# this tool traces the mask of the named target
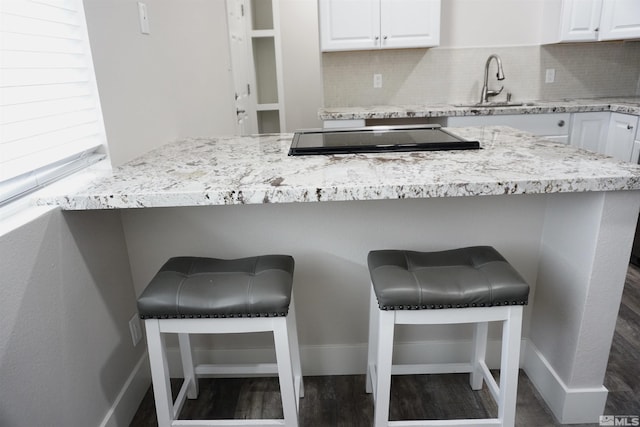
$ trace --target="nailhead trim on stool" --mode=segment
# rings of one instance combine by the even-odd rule
[[[196,399],[198,394],[197,375],[234,375],[238,376],[272,374],[278,374],[283,407],[284,419],[266,420],[197,420],[198,426],[263,425],[298,426],[299,398],[303,396],[304,389],[301,371],[292,289],[294,265],[293,257],[284,255],[267,255],[255,257],[229,260],[198,257],[178,257],[169,259],[153,278],[138,300],[138,309],[145,322],[156,409],[159,427],[193,425],[194,421],[177,420],[186,398]],[[277,363],[230,365],[194,364],[189,334],[219,334],[249,332],[273,332]],[[164,336],[168,333],[178,334],[184,381],[175,402],[172,397],[169,378],[168,362]]]
[[[424,252],[397,250],[382,250],[369,252],[368,263],[372,284],[370,314],[366,392],[375,394],[374,427],[388,426],[391,378],[391,374],[424,374],[469,372],[471,389],[480,390],[484,381],[498,405],[498,418],[482,419],[392,421],[393,426],[471,426],[475,425],[512,427],[515,422],[515,414],[523,306],[528,302],[529,286],[510,264],[491,246],[476,246],[439,252]],[[392,359],[395,324],[426,325],[475,323],[471,363],[410,364],[394,365]],[[499,321],[503,323],[500,385],[496,383],[485,362],[488,322]]]

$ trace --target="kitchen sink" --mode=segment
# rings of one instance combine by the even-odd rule
[[[454,104],[455,107],[472,108],[497,108],[512,107],[533,106],[537,104],[530,102],[525,103],[521,102],[491,102],[489,103],[458,104]]]

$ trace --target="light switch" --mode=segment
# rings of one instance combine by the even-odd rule
[[[142,34],[150,34],[149,26],[149,22],[146,4],[142,2],[138,2],[138,7],[140,27],[140,30]]]

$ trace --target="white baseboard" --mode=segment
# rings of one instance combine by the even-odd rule
[[[559,422],[563,424],[572,424],[595,423],[599,422],[599,416],[603,414],[608,392],[604,386],[589,388],[571,388],[566,385],[546,359],[539,351],[532,342],[528,341],[525,348],[524,369],[529,378]]]
[[[151,382],[149,362],[146,351],[133,369],[115,400],[102,421],[99,425],[101,427],[125,427],[129,426],[145,395],[150,386]]]

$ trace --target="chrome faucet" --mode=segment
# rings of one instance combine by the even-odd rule
[[[490,97],[496,96],[500,94],[504,88],[504,85],[498,90],[490,90],[488,87],[488,73],[490,64],[492,59],[495,59],[497,66],[497,73],[496,78],[500,81],[505,79],[501,60],[499,56],[495,54],[491,54],[488,58],[485,65],[484,78],[484,84],[482,88],[480,104],[488,103]]]

